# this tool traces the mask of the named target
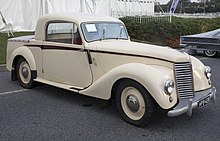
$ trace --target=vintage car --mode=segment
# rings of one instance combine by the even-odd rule
[[[191,35],[181,36],[180,39],[180,46],[193,50],[199,50],[203,51],[204,54],[209,57],[215,57],[220,51],[220,29],[217,29],[215,30],[203,33]]]
[[[45,15],[39,19],[36,27],[35,36],[27,36],[8,39],[7,54],[7,68],[11,73],[11,80],[18,80],[24,88],[29,88],[33,87],[35,82],[39,82],[61,88],[81,94],[106,100],[115,99],[118,110],[124,120],[134,125],[142,127],[148,124],[151,120],[158,106],[166,110],[169,117],[178,116],[185,113],[192,116],[192,109],[203,106],[211,101],[214,102],[216,98],[216,89],[212,86],[210,78],[211,76],[211,68],[207,66],[194,57],[167,47],[138,43],[130,41],[126,28],[123,22],[115,18],[90,14],[79,14],[74,13],[70,14],[57,14]]]

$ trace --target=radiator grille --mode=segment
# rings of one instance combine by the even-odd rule
[[[192,70],[191,63],[187,62],[188,63],[175,63],[175,70],[177,86],[177,89],[180,99],[191,98],[195,97],[194,96],[193,79],[192,74]]]

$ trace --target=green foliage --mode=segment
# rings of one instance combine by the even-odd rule
[[[7,33],[0,33],[0,64],[5,64],[6,62],[6,52],[7,42],[8,38]],[[15,35],[15,37],[27,35],[32,35],[35,33],[31,32],[17,32],[13,34]]]
[[[172,22],[170,23],[166,21],[155,22],[155,21],[150,22],[146,23],[141,23],[126,19],[126,18],[121,19],[125,24],[127,27],[130,37],[135,39],[140,40],[146,41],[158,44],[166,45],[174,47],[178,47],[179,37],[182,35],[188,35],[206,32],[209,31],[220,28],[220,18],[208,19],[191,19],[179,18],[173,17]],[[175,43],[172,42],[177,42]]]
[[[8,37],[7,34],[3,33],[0,33],[0,64],[1,64],[5,63],[6,57],[6,51],[7,41]]]

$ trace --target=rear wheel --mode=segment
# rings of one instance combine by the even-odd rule
[[[154,114],[155,108],[156,110],[155,102],[153,99],[144,87],[137,82],[136,81],[126,80],[128,81],[123,81],[123,82],[119,84],[116,94],[116,102],[118,110],[121,115],[125,121],[132,124],[136,126],[143,127],[147,125],[151,120]]]
[[[206,56],[211,57],[215,57],[216,56],[218,52],[217,51],[205,50],[203,52]]]
[[[17,78],[22,87],[27,88],[32,88],[34,85],[34,83],[31,70],[29,65],[25,59],[24,58],[20,58],[17,63],[16,68],[16,70]]]

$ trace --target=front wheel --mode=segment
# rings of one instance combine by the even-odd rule
[[[33,76],[29,65],[25,59],[24,58],[20,58],[17,63],[16,68],[16,70],[17,78],[22,87],[27,88],[32,88],[34,85]]]
[[[127,122],[139,127],[143,127],[147,125],[151,120],[154,114],[154,112],[156,108],[154,99],[152,98],[148,92],[142,85],[135,81],[129,80],[125,81],[123,81],[123,82],[119,84],[116,94],[116,102],[118,110],[120,114],[126,122]]]
[[[211,57],[215,57],[216,56],[218,52],[217,51],[205,50],[203,52],[206,56]]]

